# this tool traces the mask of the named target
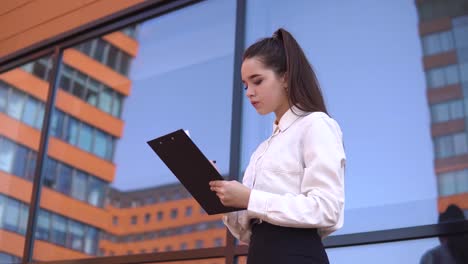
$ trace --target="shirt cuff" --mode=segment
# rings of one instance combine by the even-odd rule
[[[272,195],[271,193],[266,192],[258,190],[251,190],[248,206],[248,214],[250,218],[258,218],[264,220],[267,216],[269,201]]]

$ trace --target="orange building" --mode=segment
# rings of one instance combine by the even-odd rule
[[[108,187],[115,177],[116,168],[113,159],[116,142],[122,137],[124,123],[121,117],[124,98],[130,94],[131,82],[128,76],[131,61],[137,54],[138,44],[135,38],[136,27],[128,27],[123,30],[90,40],[72,48],[65,50],[59,76],[55,107],[51,121],[49,147],[43,177],[43,188],[37,225],[34,259],[41,261],[82,258],[92,256],[132,254],[223,246],[226,233],[219,216],[208,216],[180,185],[171,185],[130,192],[122,192]],[[50,57],[45,57],[0,75],[0,238],[0,255],[17,261],[23,252],[29,204],[45,105],[49,85],[48,80],[52,65]]]
[[[468,86],[468,53],[466,48],[468,44],[468,1],[462,0],[432,1],[416,0],[419,16],[419,31],[421,39],[423,52],[423,65],[426,77],[427,91],[427,99],[430,107],[431,117],[431,133],[433,141],[435,160],[434,164],[438,185],[438,212],[444,211],[449,204],[455,204],[464,210],[468,210],[468,138],[466,116],[468,105]]]

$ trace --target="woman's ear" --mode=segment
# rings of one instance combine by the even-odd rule
[[[284,87],[288,88],[288,78],[287,73],[284,73],[280,78],[281,85]]]

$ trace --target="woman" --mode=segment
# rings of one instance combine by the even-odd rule
[[[243,184],[236,181],[211,181],[210,186],[225,206],[247,209],[224,215],[223,220],[233,235],[241,241],[249,244],[248,264],[279,263],[291,264],[310,263],[328,263],[328,258],[320,240],[343,225],[344,197],[344,178],[345,156],[342,140],[342,135],[339,125],[328,116],[324,101],[315,75],[302,49],[290,33],[283,29],[278,29],[272,37],[263,39],[250,46],[244,53],[241,72],[246,91],[246,95],[258,113],[263,115],[273,112],[276,116],[272,136],[262,143],[253,154],[244,175]]]

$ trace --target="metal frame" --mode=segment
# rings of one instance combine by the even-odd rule
[[[53,62],[53,66],[50,74],[48,95],[45,107],[43,123],[40,140],[39,149],[37,154],[37,158],[30,204],[27,230],[25,238],[25,243],[22,262],[27,263],[32,261],[35,238],[34,234],[36,230],[39,211],[42,186],[42,176],[45,169],[44,163],[46,159],[49,139],[49,130],[53,107],[55,102],[57,82],[58,82],[57,78],[62,57],[62,52],[58,46],[54,49]]]
[[[23,64],[47,55],[54,54],[54,62],[46,107],[36,168],[24,250],[23,263],[32,263],[35,232],[42,184],[41,176],[47,151],[51,113],[55,98],[58,69],[60,65],[63,50],[87,40],[115,31],[121,28],[153,18],[202,1],[203,0],[149,0],[132,7],[89,23],[49,39],[40,42],[6,56],[0,59],[0,72],[8,71]],[[402,241],[450,235],[468,233],[468,221],[410,227],[332,236],[324,240],[325,248],[332,248]],[[217,258],[225,258],[227,263],[231,264],[235,262],[237,256],[243,256],[247,254],[247,246],[237,246],[235,238],[226,230],[226,246],[222,247],[157,253],[153,253],[124,256],[102,257],[78,260],[52,261],[46,263],[59,264],[68,264],[81,263],[85,264],[110,263],[146,263]],[[237,180],[241,173],[239,168],[240,160],[242,116],[242,84],[239,78],[246,33],[246,0],[237,0],[235,39],[234,70],[233,87],[230,153],[230,180]]]

